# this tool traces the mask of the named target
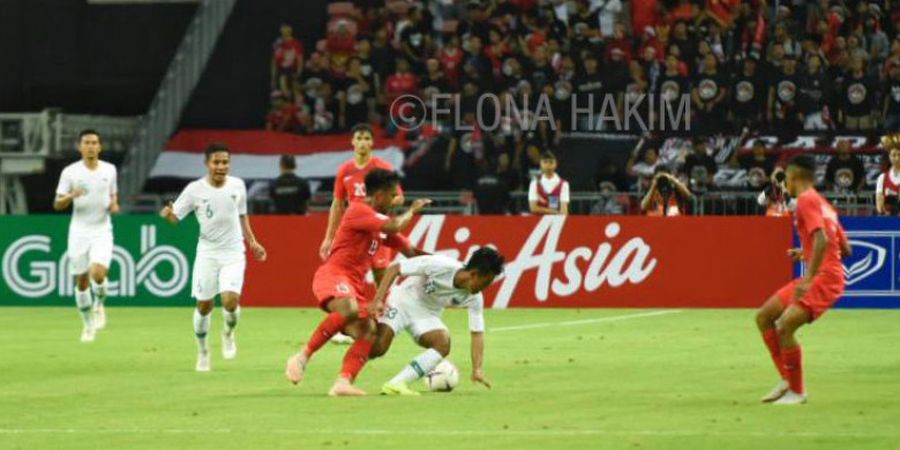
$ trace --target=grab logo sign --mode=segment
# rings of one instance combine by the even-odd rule
[[[112,297],[134,297],[138,295],[138,287],[144,288],[148,293],[157,298],[171,297],[180,293],[189,282],[190,266],[184,253],[174,246],[156,244],[156,225],[140,225],[140,254],[133,256],[128,250],[116,245],[113,250],[108,294]],[[58,258],[53,256],[51,236],[43,234],[27,234],[13,241],[5,250],[2,257],[3,277],[13,294],[26,298],[40,298],[55,294],[61,297],[71,296],[74,292],[73,275],[70,270],[69,260],[65,252]]]

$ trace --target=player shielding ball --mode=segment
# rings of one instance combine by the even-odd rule
[[[365,200],[367,196],[366,192],[365,177],[372,169],[379,169],[394,171],[393,166],[388,162],[373,155],[374,135],[372,128],[368,124],[362,123],[354,126],[351,131],[352,136],[353,158],[345,162],[339,167],[335,178],[332,203],[330,207],[328,223],[325,236],[320,246],[319,255],[324,262],[327,258],[331,251],[337,229],[349,203]],[[390,247],[382,246],[374,257],[372,274],[377,285],[384,271],[393,259],[395,254]],[[340,344],[348,344],[353,342],[351,338],[339,332],[332,337],[331,341]],[[399,188],[397,196],[392,203],[392,207],[398,207],[404,204],[403,188]]]
[[[321,308],[329,314],[318,326],[302,350],[288,359],[285,373],[287,378],[296,385],[302,380],[305,368],[312,356],[336,333],[342,330],[356,339],[347,351],[337,381],[328,393],[333,396],[357,396],[367,394],[351,384],[366,363],[372,348],[376,327],[375,321],[368,308],[369,300],[365,292],[365,276],[372,266],[373,259],[382,245],[390,246],[410,257],[421,254],[400,232],[410,224],[414,216],[431,202],[425,199],[417,199],[404,214],[391,218],[386,215],[398,194],[399,177],[396,173],[380,169],[373,169],[365,176],[366,201],[351,202],[337,230],[333,247],[326,261],[314,274],[313,291]]]
[[[789,249],[788,253],[793,259],[806,261],[806,272],[802,277],[792,281],[777,291],[759,310],[756,319],[759,330],[782,379],[771,392],[762,398],[762,402],[774,402],[778,404],[798,404],[806,402],[807,396],[804,388],[801,347],[795,336],[796,331],[802,326],[814,321],[827,311],[844,293],[845,279],[841,258],[850,254],[851,249],[834,207],[815,190],[815,160],[808,156],[802,155],[791,160],[787,167],[787,190],[797,200],[795,222],[802,248]]]
[[[468,308],[471,337],[472,381],[491,387],[483,372],[484,333],[483,302],[482,292],[503,272],[504,258],[495,249],[484,247],[474,252],[466,264],[442,255],[426,255],[404,260],[389,266],[372,302],[371,309],[378,310],[382,309],[384,297],[388,297],[385,311],[379,321],[376,340],[370,356],[374,358],[386,354],[396,334],[403,331],[409,333],[419,345],[427,350],[418,355],[396,375],[382,386],[382,395],[420,395],[408,385],[430,372],[450,353],[450,337],[448,329],[440,318],[446,307]],[[389,289],[398,276],[406,277],[397,288]]]
[[[247,215],[247,196],[245,183],[239,178],[228,175],[230,168],[230,150],[224,144],[210,144],[205,151],[207,175],[188,184],[174,203],[163,208],[159,215],[174,225],[193,212],[201,226],[192,276],[192,295],[197,301],[193,319],[194,332],[198,343],[197,371],[205,372],[210,370],[210,359],[207,337],[216,295],[220,296],[223,308],[224,327],[222,352],[225,359],[232,359],[236,357],[235,329],[240,315],[239,301],[244,279],[245,261],[244,239],[259,262],[266,260],[266,249],[256,240]]]
[[[105,327],[106,317],[104,305],[108,289],[107,276],[113,253],[113,229],[110,215],[119,212],[117,189],[117,173],[116,166],[98,159],[102,149],[101,136],[97,131],[88,129],[79,133],[78,149],[82,159],[69,165],[62,171],[56,191],[54,209],[60,211],[73,205],[72,219],[69,226],[67,254],[71,271],[76,277],[75,301],[82,318],[83,326],[81,342],[94,342],[96,331]]]

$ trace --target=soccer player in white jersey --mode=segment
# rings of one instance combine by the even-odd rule
[[[82,342],[94,342],[96,330],[104,328],[106,323],[104,304],[107,294],[107,275],[113,252],[113,235],[110,214],[119,212],[115,166],[98,159],[102,150],[101,137],[97,131],[88,129],[79,133],[78,149],[81,154],[81,160],[69,165],[62,171],[56,191],[54,210],[64,210],[73,204],[73,213],[69,228],[67,253],[71,271],[76,277],[75,300],[83,321]]]
[[[490,382],[485,378],[483,368],[484,333],[483,298],[481,291],[488,287],[503,270],[504,258],[494,249],[485,247],[476,251],[465,265],[454,259],[440,255],[428,255],[415,257],[395,263],[388,267],[379,285],[377,293],[369,307],[374,313],[384,310],[378,325],[376,340],[369,358],[381,356],[387,352],[396,333],[403,331],[410,333],[418,344],[426,350],[418,355],[394,377],[382,386],[382,393],[388,395],[420,395],[408,385],[433,370],[450,352],[450,337],[448,329],[441,319],[442,312],[446,307],[468,308],[471,337],[472,381],[490,387]],[[391,290],[391,285],[399,275],[407,278]],[[386,307],[382,300],[388,295]]]
[[[173,203],[163,208],[159,215],[174,225],[193,212],[201,226],[192,276],[192,295],[197,301],[193,319],[194,330],[198,345],[197,371],[205,372],[210,370],[210,359],[207,337],[216,295],[220,296],[225,324],[222,341],[222,350],[224,359],[233,359],[236,355],[235,330],[240,314],[239,302],[245,271],[244,239],[259,262],[266,260],[266,250],[255,238],[247,215],[246,186],[240,178],[229,176],[230,162],[230,150],[224,144],[210,144],[205,151],[207,175],[190,183]]]

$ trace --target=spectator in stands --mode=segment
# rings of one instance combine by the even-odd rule
[[[884,95],[883,108],[884,125],[885,131],[891,133],[900,131],[900,59],[894,59],[889,62],[889,70],[887,79],[883,91]]]
[[[346,110],[346,98],[336,99],[330,82],[324,82],[317,88],[317,95],[313,103],[311,111],[311,122],[312,130],[319,133],[327,133],[346,129],[347,125],[345,112]]]
[[[410,12],[409,22],[400,32],[400,47],[402,55],[409,61],[415,72],[422,72],[424,69],[425,61],[431,53],[431,49],[432,45],[430,32],[431,28],[429,24],[424,23],[422,19],[422,10],[417,7],[413,7]]]
[[[831,104],[833,87],[830,76],[821,69],[821,58],[815,54],[807,57],[805,77],[801,78],[800,93],[800,109],[805,118],[804,130],[825,130],[833,128],[829,105]]]
[[[758,128],[763,122],[763,112],[767,93],[763,77],[757,72],[758,62],[752,58],[745,58],[742,63],[740,71],[731,80],[730,111],[730,116],[733,127],[732,131],[747,128]]]
[[[289,25],[283,24],[280,30],[281,36],[273,43],[273,53],[271,61],[271,90],[280,90],[285,97],[290,97],[292,93],[292,86],[294,79],[300,76],[304,63],[304,50],[302,44],[293,35],[293,28]]]
[[[768,154],[765,142],[760,139],[756,139],[752,147],[751,153],[740,158],[740,166],[748,172],[755,168],[758,168],[762,169],[764,176],[767,177],[772,174],[775,167],[775,159]]]
[[[727,111],[724,101],[727,95],[726,78],[718,71],[718,59],[710,52],[704,59],[704,68],[691,92],[692,102],[692,108],[695,113],[694,119],[698,128],[710,133],[717,131],[721,128],[723,119]]]
[[[591,0],[591,10],[598,14],[599,24],[599,29],[601,37],[605,39],[613,36],[615,24],[621,22],[621,18],[623,7],[621,0]]]
[[[670,174],[667,170],[662,167],[657,167],[649,188],[641,202],[641,211],[648,216],[677,216],[684,215],[686,210],[686,202],[695,198],[688,188],[676,177]]]
[[[701,136],[694,139],[692,147],[692,152],[686,156],[682,171],[689,181],[692,192],[704,192],[713,189],[714,185],[714,176],[717,170],[717,164],[711,155],[708,152],[706,137]]]
[[[532,214],[558,214],[567,215],[569,211],[570,194],[568,182],[560,177],[556,172],[557,166],[557,160],[555,154],[549,151],[545,151],[540,158],[541,175],[531,180],[528,193],[529,209]]]
[[[851,70],[844,79],[843,84],[841,103],[839,111],[839,118],[847,130],[867,131],[873,129],[875,124],[872,112],[876,109],[877,85],[876,81],[867,75],[865,71],[865,64],[862,58],[856,58],[851,61]]]
[[[478,209],[478,214],[504,215],[508,214],[511,201],[510,192],[510,188],[505,179],[486,158],[482,165],[481,173],[475,182],[473,193]]]
[[[876,183],[876,212],[880,215],[896,215],[900,214],[900,148],[894,144],[888,135],[881,141],[885,144],[885,148],[888,152],[890,167],[878,176]]]
[[[783,65],[780,74],[774,77],[769,88],[768,99],[768,120],[770,124],[778,124],[778,131],[783,135],[795,134],[801,130],[805,121],[804,117],[798,103],[798,97],[801,78],[796,69],[796,61],[794,57],[785,55],[782,61]]]
[[[663,166],[658,156],[657,148],[653,146],[642,148],[643,139],[635,148],[632,152],[626,167],[626,171],[628,175],[637,179],[637,187],[639,191],[644,191],[648,189],[658,167]]]
[[[851,152],[851,142],[846,139],[842,139],[837,142],[836,154],[830,158],[827,164],[825,174],[825,186],[827,191],[850,192],[857,192],[861,190],[865,184],[865,171],[864,166],[860,158]]]
[[[306,214],[311,194],[308,182],[304,179],[298,177],[295,173],[296,167],[296,163],[293,155],[283,155],[280,160],[280,170],[281,174],[276,178],[270,188],[270,197],[273,201],[275,214]]]
[[[476,120],[475,107],[463,111],[462,126],[458,128],[453,128],[452,137],[448,145],[444,168],[445,172],[449,173],[457,189],[471,190],[474,184],[477,168],[481,166],[486,155],[492,154],[493,140],[488,133],[480,127]]]
[[[336,81],[337,87],[341,101],[344,107],[345,124],[366,123],[372,120],[375,105],[374,98],[370,95],[374,87],[374,81],[370,67],[368,71],[364,71],[362,61],[356,57],[349,59],[348,68],[345,77]]]
[[[280,91],[277,90],[272,92],[272,107],[266,118],[266,130],[272,131],[298,133],[302,133],[306,132],[309,122],[309,116],[305,111],[288,101]]]

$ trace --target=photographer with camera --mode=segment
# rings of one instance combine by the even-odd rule
[[[766,208],[765,216],[780,217],[790,215],[790,197],[786,190],[784,168],[778,167],[772,172],[771,180],[760,194],[757,199],[759,205]]]
[[[890,167],[876,179],[876,210],[878,215],[900,215],[900,181],[900,134],[885,136],[882,141],[884,147],[889,153]]]
[[[685,184],[662,167],[658,167],[650,185],[649,189],[641,202],[641,209],[647,216],[679,216],[685,214],[685,202],[694,198],[694,196]]]

